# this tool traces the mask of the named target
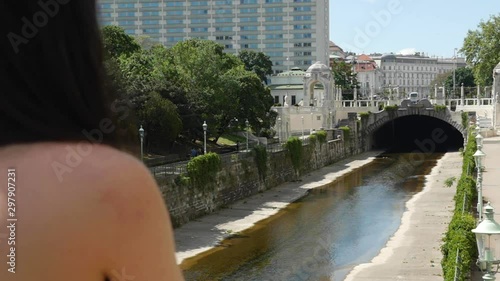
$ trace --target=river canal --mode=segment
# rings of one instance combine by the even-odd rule
[[[327,280],[342,281],[351,269],[358,264],[368,262],[381,250],[398,228],[407,201],[416,193],[421,191],[424,185],[425,177],[444,154],[427,155],[425,161],[415,162],[421,157],[410,154],[386,154],[379,157],[371,163],[349,174],[326,186],[312,190],[307,196],[293,203],[273,217],[262,221],[252,228],[243,232],[234,234],[232,238],[224,240],[219,247],[193,258],[186,260],[181,264],[186,280],[207,281],[217,280],[226,281],[240,280],[271,281],[286,281]]]

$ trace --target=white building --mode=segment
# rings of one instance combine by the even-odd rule
[[[328,48],[329,42],[329,0],[210,0],[203,1],[181,0],[98,0],[98,17],[102,25],[117,25],[123,27],[129,35],[146,35],[167,46],[171,46],[180,41],[191,38],[198,38],[212,40],[224,45],[227,51],[233,53],[246,49],[264,52],[269,56],[273,62],[274,74],[286,71],[295,66],[305,68],[317,61],[328,64],[329,54]]]
[[[398,55],[390,54],[372,57],[377,64],[382,73],[381,83],[377,92],[390,91],[398,94],[402,97],[411,92],[418,92],[426,96],[431,95],[434,91],[435,86],[430,83],[435,79],[438,74],[450,72],[454,69],[466,66],[464,58],[433,58],[417,54],[411,55]]]
[[[304,81],[306,74],[306,72],[296,66],[289,71],[280,73],[271,77],[269,87],[271,91],[271,94],[274,98],[274,102],[276,105],[285,106],[285,102],[289,106],[297,105],[298,106],[305,106],[306,101],[304,101]],[[324,89],[323,85],[320,83],[316,83],[313,87],[314,97],[316,97],[316,102],[318,102],[318,97],[323,97]]]

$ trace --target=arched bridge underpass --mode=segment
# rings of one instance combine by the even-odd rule
[[[432,111],[422,111],[425,109],[412,109],[402,111],[390,112],[386,112],[384,116],[379,116],[378,122],[374,122],[368,128],[368,134],[370,139],[371,147],[375,149],[387,149],[392,152],[419,152],[430,153],[439,152],[456,151],[464,145],[464,137],[465,131],[462,126],[453,121],[450,112],[446,111],[439,113]]]

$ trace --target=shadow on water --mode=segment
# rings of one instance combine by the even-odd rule
[[[253,227],[221,242],[219,247],[193,258],[185,260],[181,266],[184,271],[186,280],[287,280],[343,280],[352,267],[358,264],[370,261],[377,254],[399,227],[406,201],[423,188],[425,181],[425,177],[443,154],[427,154],[424,160],[421,154],[386,154],[379,157],[373,162],[323,187],[311,190],[307,196],[291,204],[274,216],[259,222]]]

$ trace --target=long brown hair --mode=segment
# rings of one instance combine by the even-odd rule
[[[115,104],[106,87],[102,45],[96,17],[96,4],[94,0],[19,0],[17,1],[1,1],[0,8],[0,145],[28,142],[86,140],[118,146],[118,119],[124,119],[128,113],[129,108]]]

